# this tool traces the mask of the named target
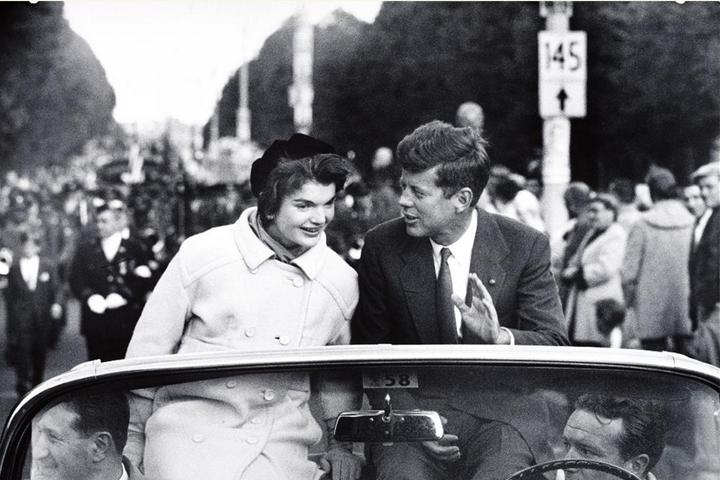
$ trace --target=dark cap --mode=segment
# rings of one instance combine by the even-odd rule
[[[266,185],[268,177],[273,169],[284,159],[299,159],[309,157],[318,154],[332,154],[336,153],[335,149],[330,145],[307,135],[296,133],[291,136],[289,140],[275,140],[259,159],[255,160],[252,165],[250,180],[252,193],[258,197]]]

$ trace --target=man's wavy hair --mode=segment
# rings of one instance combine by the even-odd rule
[[[449,197],[462,188],[469,187],[473,194],[472,206],[476,204],[488,181],[489,175],[489,160],[486,148],[488,144],[479,132],[471,127],[457,128],[447,123],[436,120],[418,127],[397,145],[396,155],[402,168],[411,173],[419,173],[438,166],[436,185],[442,189],[445,196]]]
[[[646,454],[649,458],[647,472],[653,468],[661,456],[665,447],[666,425],[662,408],[658,403],[650,400],[600,395],[585,394],[578,398],[574,408],[593,413],[602,424],[608,420],[623,419],[623,432],[618,441],[618,449],[623,460],[627,460],[641,454]]]

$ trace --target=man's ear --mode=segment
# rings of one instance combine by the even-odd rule
[[[113,439],[110,433],[105,431],[97,432],[93,435],[91,447],[93,460],[97,462],[103,460],[114,447]]]
[[[463,187],[454,194],[455,199],[456,203],[456,211],[459,213],[467,209],[472,207],[472,203],[474,196],[472,190],[468,187]]]
[[[624,462],[624,467],[639,476],[643,476],[646,472],[650,460],[648,455],[644,454],[640,454]]]

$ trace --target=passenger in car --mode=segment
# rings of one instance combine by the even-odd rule
[[[119,391],[99,390],[82,390],[66,396],[37,415],[33,421],[31,441],[32,455],[31,480],[144,480],[143,475],[121,454],[126,443],[129,417],[128,401],[124,393]]]
[[[661,409],[657,403],[646,400],[586,394],[580,397],[575,404],[575,409],[568,419],[563,432],[564,441],[567,449],[564,459],[583,459],[605,462],[625,469],[646,480],[656,480],[651,470],[657,463],[664,451],[666,426]],[[570,480],[597,480],[617,477],[593,470],[580,468],[565,470],[565,479]]]
[[[488,180],[490,167],[484,139],[472,127],[456,128],[443,122],[433,121],[418,128],[402,140],[397,148],[397,157],[402,167],[400,204],[402,217],[383,224],[368,232],[359,266],[360,301],[352,323],[352,343],[435,344],[530,344],[567,345],[568,341],[557,288],[550,269],[549,241],[545,235],[516,221],[477,208],[477,202]],[[447,391],[424,390],[410,395],[410,405],[395,404],[399,408],[430,408],[438,410],[448,421],[445,430],[450,434],[442,441],[419,444],[372,445],[371,453],[379,478],[406,479],[472,478],[485,480],[502,479],[534,461],[531,450],[519,432],[471,394],[454,399]]]
[[[208,230],[185,241],[159,281],[142,314],[130,344],[127,357],[176,353],[248,351],[350,343],[349,321],[359,298],[355,271],[326,245],[324,230],[333,218],[335,195],[342,189],[350,168],[347,160],[335,154],[331,145],[297,133],[287,141],[277,141],[252,165],[251,186],[259,205],[243,211],[237,223]],[[308,447],[321,440],[322,431],[309,410],[310,385],[306,374],[290,373],[281,376],[255,375],[136,391],[132,397],[131,435],[125,453],[154,480],[208,479],[219,480],[294,478],[312,480],[323,475],[316,464],[308,459]],[[335,479],[351,480],[360,475],[361,460],[350,452],[351,445],[331,444],[327,455]],[[333,401],[321,391],[321,406],[328,429],[339,412],[355,406],[353,394],[349,388],[345,397],[340,390],[332,391]]]

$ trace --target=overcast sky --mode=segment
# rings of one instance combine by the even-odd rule
[[[264,40],[289,17],[299,10],[302,3],[297,1],[160,0],[66,0],[65,15],[72,29],[86,40],[104,67],[116,94],[115,119],[122,123],[142,123],[174,118],[186,123],[200,125],[207,121],[222,86],[235,69],[245,60],[256,56]],[[373,21],[380,7],[380,1],[315,1],[306,2],[312,19],[316,23],[339,7],[367,22]],[[243,46],[243,29],[246,33]]]

